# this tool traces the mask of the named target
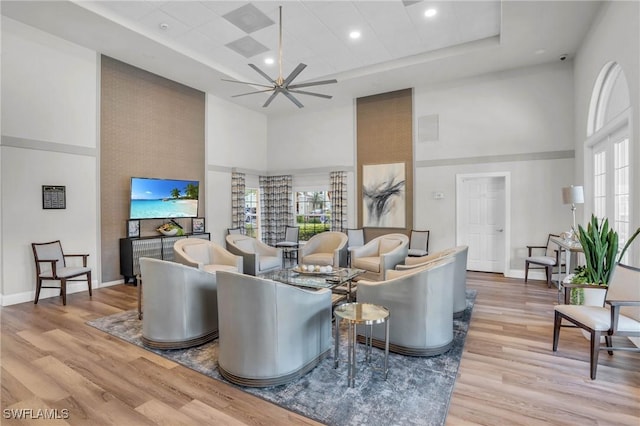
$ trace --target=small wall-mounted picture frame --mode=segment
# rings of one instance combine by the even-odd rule
[[[128,220],[127,223],[127,237],[129,238],[133,238],[140,237],[140,221],[138,220]]]
[[[42,209],[66,209],[66,186],[50,185],[42,185]]]
[[[204,233],[205,231],[205,219],[203,218],[192,218],[192,233],[197,234]]]

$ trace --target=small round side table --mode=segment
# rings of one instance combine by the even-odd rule
[[[335,321],[335,335],[334,368],[338,368],[339,352],[339,328],[340,320],[346,320],[348,324],[348,386],[352,388],[355,384],[356,368],[356,335],[357,325],[362,325],[366,326],[365,342],[366,360],[369,361],[372,344],[372,326],[385,323],[385,343],[384,364],[382,370],[386,381],[388,372],[389,334],[389,311],[386,307],[365,303],[347,303],[338,306],[334,309]]]

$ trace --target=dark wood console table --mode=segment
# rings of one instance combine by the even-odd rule
[[[177,240],[185,238],[198,238],[210,240],[210,233],[201,233],[197,234],[187,234],[180,236],[167,236],[159,235],[131,238],[120,238],[120,272],[127,284],[130,280],[136,284],[135,277],[140,274],[139,257],[147,257],[170,261],[174,259],[173,246]]]

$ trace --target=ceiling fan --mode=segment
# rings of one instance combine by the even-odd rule
[[[266,89],[231,96],[234,97],[244,96],[253,94],[273,92],[262,106],[267,107],[280,92],[301,109],[304,105],[296,99],[293,94],[309,95],[327,99],[331,99],[333,96],[300,90],[300,88],[337,83],[336,79],[327,80],[297,84],[291,84],[296,77],[306,68],[307,64],[301,63],[284,79],[282,73],[282,6],[279,6],[279,31],[278,54],[279,75],[275,80],[271,78],[254,64],[248,65],[271,83],[271,85],[259,84],[225,79],[221,79],[224,81],[262,87]]]

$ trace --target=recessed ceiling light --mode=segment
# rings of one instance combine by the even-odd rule
[[[435,16],[437,14],[437,10],[433,8],[430,8],[426,10],[424,14],[425,16],[430,18],[431,17]]]
[[[160,29],[165,30],[167,30],[169,28],[169,24],[163,22],[159,24]]]
[[[349,35],[350,38],[352,39],[356,39],[360,38],[361,34],[359,31],[351,31]]]
[[[269,57],[270,58],[265,58],[264,63],[268,65],[272,65],[274,63],[274,59]]]

